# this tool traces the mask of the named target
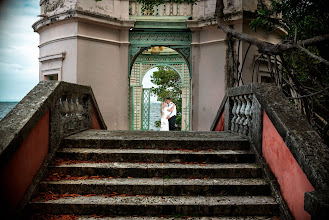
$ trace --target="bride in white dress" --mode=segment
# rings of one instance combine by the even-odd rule
[[[169,131],[169,122],[167,118],[167,116],[171,113],[168,110],[169,108],[165,102],[164,101],[161,105],[161,124],[160,131]]]

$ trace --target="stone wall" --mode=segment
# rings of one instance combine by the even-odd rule
[[[90,87],[55,81],[42,81],[23,98],[0,122],[0,177],[1,181],[0,185],[1,209],[4,216],[13,215],[15,210],[21,210],[28,201],[45,171],[48,164],[54,155],[60,144],[63,137],[85,130],[93,128],[107,129],[99,110],[96,100]]]
[[[270,182],[273,189],[278,192],[276,197],[282,203],[284,208],[285,201],[296,219],[309,219],[310,217],[304,210],[308,212],[312,217],[312,219],[323,219],[328,216],[329,198],[327,192],[329,185],[329,148],[322,142],[320,137],[308,123],[304,117],[300,114],[278,88],[270,84],[248,84],[250,85],[228,89],[224,106],[223,102],[210,130],[214,130],[220,121],[221,116],[225,108],[225,130],[231,130],[234,123],[241,124],[247,117],[247,108],[242,99],[249,95],[253,95],[251,111],[251,121],[246,124],[247,128],[247,134],[250,138],[259,163],[264,169],[267,176],[271,179],[271,176],[276,179]],[[241,102],[237,105],[233,99],[240,99]],[[244,129],[233,129],[238,132],[244,132]],[[281,199],[280,192],[281,191],[284,200]],[[282,169],[283,164],[287,165]]]

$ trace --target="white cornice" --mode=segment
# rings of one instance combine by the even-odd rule
[[[47,45],[52,44],[58,42],[75,39],[89,40],[90,41],[98,42],[115,45],[128,45],[131,43],[128,41],[122,41],[124,42],[113,40],[101,38],[98,38],[90,36],[81,35],[77,35],[75,36],[71,36],[59,38],[53,40],[47,41],[39,45],[38,47],[41,48]]]
[[[39,58],[39,61],[42,62],[52,60],[56,60],[58,59],[63,60],[65,57],[66,53],[64,52],[62,53],[56,54],[44,56]]]
[[[70,10],[56,15],[55,15],[47,17],[48,16],[44,17],[33,24],[32,26],[35,32],[38,32],[43,28],[55,23],[71,19],[75,19],[83,21],[101,24],[110,26],[114,28],[121,29],[128,29],[134,27],[135,21],[133,20],[122,20],[117,18],[99,14],[97,13],[88,12],[80,10]]]

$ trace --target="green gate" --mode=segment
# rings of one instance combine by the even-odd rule
[[[150,126],[150,102],[151,90],[149,89],[144,89],[143,87],[142,94],[142,130],[149,130]]]
[[[192,77],[191,68],[192,70],[191,63],[192,57],[191,53],[192,33],[188,31],[172,30],[173,29],[161,30],[145,31],[135,30],[129,32],[129,40],[130,44],[129,49],[129,84],[130,88],[129,93],[129,128],[132,130],[149,130],[150,124],[150,103],[149,98],[145,92],[142,83],[144,75],[152,68],[160,66],[165,66],[169,67],[179,74],[182,84],[182,118],[181,131],[187,131],[191,130],[191,75]],[[174,53],[162,55],[159,53],[142,53],[155,46],[168,47],[175,51]]]

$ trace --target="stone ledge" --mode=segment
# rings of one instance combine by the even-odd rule
[[[248,85],[234,88],[230,88],[227,90],[226,97],[236,96],[253,93],[260,104],[268,116],[299,165],[315,189],[315,192],[305,193],[305,210],[309,212],[312,216],[312,219],[321,219],[321,216],[328,215],[329,200],[328,196],[323,196],[323,194],[328,194],[327,191],[329,188],[329,149],[322,141],[320,137],[306,120],[294,107],[291,103],[274,84],[253,83]],[[214,124],[218,121],[219,113],[218,113],[211,129],[214,129]],[[223,102],[219,111],[220,112],[223,105]]]
[[[59,98],[59,94],[63,93],[67,91],[84,93],[90,95],[92,101],[96,111],[98,119],[103,129],[107,129],[99,110],[97,103],[90,87],[63,82],[55,81],[42,81],[29,92],[0,122],[0,154],[1,164],[5,164],[6,162],[17,149],[47,110],[51,108],[56,98]]]
[[[318,192],[306,192],[305,195],[305,200],[304,209],[312,216],[312,220],[320,220],[327,219],[329,215],[329,197],[327,189],[326,191]]]
[[[59,108],[58,106],[60,98],[66,93],[81,94],[88,95],[91,104],[94,108],[97,119],[102,129],[106,129],[106,126],[100,112],[91,87],[73,84],[60,81],[42,81],[31,90],[0,122],[0,165],[1,169],[6,166],[7,163],[46,112],[50,109],[49,140],[48,146],[49,151],[40,168],[35,174],[32,182],[26,191],[25,194],[17,208],[16,213],[18,216],[26,205],[37,186],[47,168],[47,167],[59,146],[63,137],[67,136],[67,134],[61,132],[60,127]],[[86,128],[79,127],[77,132]],[[91,124],[86,126],[91,129]],[[73,130],[74,133],[77,130]]]

